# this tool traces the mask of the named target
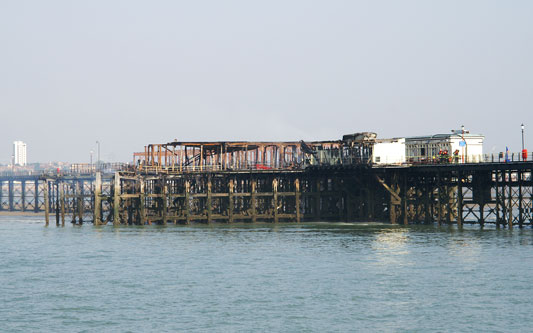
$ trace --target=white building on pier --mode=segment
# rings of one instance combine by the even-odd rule
[[[483,144],[484,136],[479,134],[472,134],[468,131],[460,130],[453,130],[448,134],[439,134],[424,136],[411,137],[387,139],[376,139],[373,147],[372,158],[372,162],[376,164],[385,164],[383,165],[410,163],[427,163],[438,162],[440,158],[439,152],[446,151],[449,158],[455,159],[454,162],[465,163],[477,163],[483,160]]]

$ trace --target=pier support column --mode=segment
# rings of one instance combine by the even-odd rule
[[[367,188],[365,192],[366,193],[367,211],[367,217],[368,221],[373,221],[375,218],[374,214],[375,212],[375,188],[374,184],[367,182]]]
[[[299,223],[301,222],[300,203],[300,195],[301,197],[300,190],[300,182],[298,178],[296,179],[295,180],[295,206],[296,222]]]
[[[60,206],[61,220],[61,224],[64,228],[65,224],[65,184],[62,182],[60,185]]]
[[[76,181],[76,186],[77,198],[78,207],[77,205],[78,222],[80,225],[83,224],[84,206],[83,187],[83,185],[84,187],[82,179],[81,181]]]
[[[428,182],[427,175],[425,178],[425,185],[423,194],[424,196],[424,223],[429,225],[432,221],[431,212],[431,207],[432,189],[431,185]]]
[[[452,219],[454,219],[454,210],[453,212],[454,204],[454,195],[455,191],[453,186],[446,186],[447,202],[447,211],[446,216],[447,224],[451,224]]]
[[[389,215],[390,223],[392,224],[396,224],[397,222],[396,206],[400,203],[391,195],[389,206]]]
[[[76,224],[76,217],[79,215],[75,212],[77,212],[79,203],[78,200],[78,188],[75,181],[71,181],[69,185],[70,189],[70,197],[72,201],[72,209],[70,213],[72,213],[72,224]]]
[[[37,178],[34,183],[34,212],[36,213],[40,211],[39,198],[39,181]]]
[[[26,182],[27,181],[23,180],[21,182],[21,211],[24,212],[26,211]]]
[[[278,180],[275,178],[273,181],[273,197],[274,219],[274,223],[278,223],[279,219],[278,218],[278,204],[279,206],[278,199]]]
[[[8,193],[9,207],[9,211],[14,211],[14,187],[13,180],[9,180],[8,183]]]
[[[189,224],[191,220],[190,207],[190,182],[191,181],[187,180],[185,182],[185,204],[184,202],[185,208],[186,224]]]
[[[139,207],[140,213],[140,219],[139,223],[140,225],[144,225],[146,220],[145,198],[145,184],[144,179],[141,175],[138,179],[140,183]]]
[[[438,198],[437,196],[438,202],[438,219],[437,221],[439,226],[442,225],[443,217],[443,186],[442,186],[440,173],[438,173],[437,176]]]
[[[404,176],[403,183],[403,188],[401,191],[402,195],[401,200],[402,214],[403,218],[403,222],[404,226],[409,224],[408,213],[408,208],[407,210],[408,202],[407,204],[408,198],[408,191],[407,178],[408,177]]]
[[[228,183],[228,221],[229,223],[233,223],[234,222],[233,217],[233,211],[234,203],[233,199],[234,185],[233,179],[230,179]]]
[[[501,210],[501,204],[500,185],[499,187],[500,181],[500,172],[497,170],[494,171],[495,177],[495,185],[496,205],[495,209],[496,211],[496,226],[499,230],[500,227],[501,221],[500,208]]]
[[[0,211],[4,210],[3,209],[3,182],[4,181],[0,180]]]
[[[519,217],[518,215],[519,223],[519,228],[523,228],[524,218],[523,204],[522,183],[522,173],[519,169],[519,171],[517,171],[518,193],[518,211]]]
[[[56,226],[59,226],[60,224],[60,197],[59,192],[60,192],[59,188],[62,183],[61,184],[60,180],[56,179],[55,184],[55,188],[53,191],[55,194],[55,208],[56,222]]]
[[[93,221],[93,225],[97,226],[101,224],[101,187],[102,183],[101,176],[101,172],[96,172],[95,178],[94,197],[94,202]]]
[[[250,201],[251,209],[251,214],[252,222],[257,222],[257,214],[256,210],[257,202],[256,197],[257,185],[257,181],[256,179],[252,179],[251,182],[251,197]]]
[[[458,228],[462,228],[463,224],[463,189],[462,185],[463,181],[463,176],[461,173],[458,177],[457,196],[457,224]]]
[[[121,191],[121,185],[120,174],[119,172],[115,172],[114,181],[114,190],[113,211],[113,223],[116,227],[117,226],[121,224],[120,215],[120,205],[121,197],[120,199]]]
[[[508,183],[507,181],[509,191],[508,202],[508,226],[510,229],[513,228],[513,202],[512,183],[512,171],[508,171]]]
[[[45,179],[44,182],[43,192],[44,194],[44,198],[45,218],[45,225],[48,226],[49,224],[49,203],[50,205],[49,198],[49,194],[48,187],[49,189],[48,180]]]
[[[167,182],[167,178],[163,177],[161,181],[162,182],[161,187],[161,192],[162,210],[161,214],[162,218],[162,224],[165,225],[167,224],[168,204],[168,199],[167,192],[168,194]]]
[[[321,181],[322,180],[318,179],[316,181],[316,191],[314,196],[315,216],[315,221],[318,222],[320,221],[321,217],[321,191]]]
[[[212,184],[211,177],[208,177],[207,180],[207,196],[206,200],[207,202],[206,206],[207,210],[207,222],[208,224],[212,222]]]

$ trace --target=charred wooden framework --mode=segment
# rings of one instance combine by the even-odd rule
[[[374,136],[370,138],[364,135],[360,135],[335,141],[295,142],[182,142],[175,141],[164,144],[151,144],[145,147],[145,152],[134,153],[134,164],[138,170],[142,172],[173,173],[254,170],[301,170],[308,165],[340,165],[345,164],[349,165],[365,163],[371,159]]]

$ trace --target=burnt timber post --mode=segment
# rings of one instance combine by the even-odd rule
[[[163,176],[161,180],[161,198],[162,206],[161,204],[162,214],[161,212],[162,220],[162,224],[165,225],[167,224],[167,218],[168,202],[167,191],[168,193],[167,184],[167,178]]]
[[[27,181],[23,180],[21,182],[21,210],[23,213],[26,209],[26,182]]]
[[[211,178],[209,175],[207,178],[207,192],[206,203],[207,209],[206,213],[207,217],[207,222],[208,224],[212,222],[212,183]]]
[[[233,223],[234,221],[233,217],[234,201],[233,195],[234,189],[234,183],[233,179],[230,178],[229,182],[228,183],[228,219],[229,223]]]
[[[507,182],[509,191],[508,202],[508,226],[509,228],[513,228],[513,202],[512,183],[512,171],[508,170],[508,178]]]
[[[9,211],[14,211],[14,187],[13,180],[9,180],[8,183],[8,189]]]
[[[407,199],[408,195],[407,196],[408,189],[407,180],[405,175],[404,174],[403,181],[403,190],[401,191],[402,195],[401,200],[402,207],[403,223],[404,225],[408,225],[409,221],[408,220]]]
[[[119,172],[115,172],[114,181],[113,202],[113,225],[116,226],[120,225],[121,221],[120,214],[120,209],[121,197],[120,199],[121,191],[121,183],[120,174]]]
[[[75,182],[76,184],[77,199],[78,207],[77,205],[78,213],[78,222],[80,225],[83,224],[84,205],[83,188],[83,181],[79,180]]]
[[[251,192],[250,203],[251,207],[250,208],[251,212],[251,216],[252,222],[256,222],[257,220],[256,205],[257,207],[256,197],[257,185],[257,181],[255,178],[251,180]]]
[[[463,222],[463,189],[462,185],[463,181],[463,175],[460,173],[458,177],[457,196],[457,224],[459,228],[462,228]]]
[[[314,198],[315,202],[314,201],[315,207],[315,217],[316,221],[320,221],[321,215],[321,180],[319,177],[316,181],[316,190]]]
[[[64,183],[61,183],[60,186],[60,205],[61,221],[61,225],[64,226],[65,226],[65,187]]]
[[[55,184],[55,208],[56,222],[56,226],[59,226],[60,224],[60,204],[59,193],[60,181],[56,179]]]
[[[185,210],[186,224],[189,224],[191,220],[190,203],[190,181],[187,179],[185,182],[185,204],[184,202]]]
[[[44,194],[44,198],[45,218],[45,225],[48,226],[49,224],[49,214],[50,210],[49,193],[48,188],[49,186],[48,181],[46,178],[44,181],[43,194]]]
[[[278,179],[276,178],[275,177],[272,184],[273,186],[273,204],[274,212],[273,210],[274,223],[278,223],[279,222],[278,213],[278,204],[279,206],[278,197]]]
[[[35,179],[34,184],[34,212],[36,212],[36,213],[40,211],[39,198],[39,179]]]
[[[93,225],[97,226],[101,224],[101,194],[102,180],[101,173],[97,171],[95,177],[94,198]]]
[[[300,182],[298,178],[296,178],[295,181],[295,206],[296,222],[299,223],[301,222],[300,209]]]
[[[145,197],[145,183],[143,178],[139,176],[138,180],[140,188],[139,202],[140,218],[139,224],[144,225],[146,220]]]

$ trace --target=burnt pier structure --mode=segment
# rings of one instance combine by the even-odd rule
[[[144,152],[135,153],[133,165],[113,173],[96,172],[86,176],[60,175],[41,175],[36,190],[28,192],[36,199],[15,199],[16,194],[7,194],[14,199],[6,200],[6,192],[11,193],[9,180],[2,180],[0,193],[1,209],[8,210],[14,207],[44,211],[47,223],[55,214],[56,225],[62,225],[66,222],[123,225],[211,223],[291,222],[364,221],[389,222],[393,224],[430,223],[462,225],[468,223],[484,225],[489,223],[505,227],[521,227],[533,224],[533,162],[527,160],[503,163],[459,163],[455,162],[418,164],[379,165],[371,163],[373,136],[364,133],[345,137],[341,140],[312,142],[173,142],[146,146]]]

